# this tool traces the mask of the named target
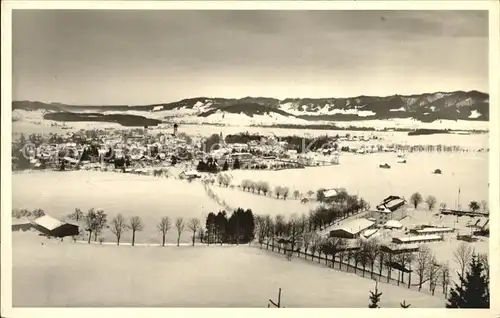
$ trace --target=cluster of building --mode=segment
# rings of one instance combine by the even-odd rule
[[[42,169],[59,167],[63,163],[67,169],[76,168],[97,168],[99,163],[112,163],[123,158],[127,159],[127,167],[136,163],[155,165],[167,161],[185,161],[197,166],[198,160],[214,159],[221,168],[226,161],[231,165],[237,160],[242,164],[242,168],[267,169],[300,168],[306,166],[333,164],[338,164],[338,152],[320,150],[306,153],[299,153],[285,141],[279,141],[275,136],[263,137],[260,141],[252,140],[247,143],[226,143],[221,133],[217,145],[209,145],[207,139],[200,136],[188,136],[178,132],[178,127],[174,126],[173,133],[162,133],[154,134],[148,133],[147,128],[124,131],[112,129],[107,129],[96,131],[84,131],[48,137],[43,137],[31,143],[30,147],[21,149],[25,158],[21,158],[20,148],[13,156],[13,164],[19,164],[20,159],[26,159],[30,162],[24,162],[23,168]]]
[[[419,244],[443,241],[445,235],[455,233],[456,231],[455,227],[450,227],[427,225],[419,225],[409,229],[404,228],[400,221],[407,216],[407,203],[404,198],[397,196],[389,196],[382,201],[374,210],[369,212],[361,218],[353,219],[335,227],[329,231],[329,237],[343,238],[352,243],[357,241],[357,239],[369,239],[376,233],[381,230],[402,230],[396,232],[404,235],[391,236],[390,241],[384,242],[383,248],[386,252],[395,254],[406,252],[416,252],[419,248]],[[474,229],[478,232],[484,232],[489,223],[489,218],[479,218],[468,225],[472,230]],[[355,246],[354,243],[349,245]]]

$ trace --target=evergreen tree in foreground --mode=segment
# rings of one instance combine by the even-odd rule
[[[376,282],[375,291],[370,291],[370,295],[369,298],[371,302],[368,307],[369,308],[380,308],[378,304],[380,302],[380,298],[382,294],[378,292],[378,282]]]
[[[483,265],[479,260],[477,255],[473,255],[472,259],[465,277],[463,277],[459,274],[461,285],[455,283],[455,287],[450,292],[450,296],[446,305],[447,308],[490,308],[489,291],[489,281],[484,272],[485,270]]]
[[[407,304],[405,300],[401,303],[400,304],[401,308],[408,308],[412,305],[411,304]]]

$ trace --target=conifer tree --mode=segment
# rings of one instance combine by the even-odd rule
[[[459,278],[461,283],[460,285],[455,283],[455,287],[450,292],[450,294],[446,308],[490,308],[489,291],[488,293],[489,285],[489,281],[485,273],[484,265],[479,260],[477,255],[473,255],[472,259],[465,277],[459,274]]]
[[[233,169],[240,169],[240,163],[238,159],[239,158],[236,158],[233,164]]]
[[[405,300],[401,303],[400,302],[400,306],[403,308],[408,308],[412,305],[408,303],[408,305]]]
[[[369,298],[371,302],[368,307],[369,308],[380,308],[378,304],[380,302],[380,298],[382,294],[378,292],[378,282],[376,282],[375,291],[370,291],[370,295]]]

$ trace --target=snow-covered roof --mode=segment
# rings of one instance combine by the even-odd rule
[[[19,225],[32,223],[27,219],[25,218],[18,218],[20,219],[13,218],[12,221],[12,225]]]
[[[189,171],[184,171],[180,174],[183,174],[189,176],[196,176],[200,174],[197,171],[193,170]]]
[[[395,220],[388,220],[384,225],[385,227],[390,228],[395,228],[399,229],[403,227],[403,226],[399,221]]]
[[[328,198],[331,197],[337,196],[338,195],[338,191],[335,189],[330,189],[325,191],[324,192],[324,196]]]
[[[425,228],[418,230],[414,231],[422,234],[429,233],[447,232],[451,232],[455,230],[453,228],[443,227],[435,228],[437,227],[427,227],[429,228]]]
[[[65,156],[67,157],[64,157],[64,161],[65,160],[72,163],[78,163],[78,160],[70,157]]]
[[[438,235],[423,235],[421,236],[407,236],[395,238],[394,239],[401,242],[413,242],[426,241],[437,240],[441,240],[441,237]]]
[[[370,229],[363,231],[362,235],[367,238],[371,237],[373,235],[378,232],[378,229]]]
[[[393,244],[386,245],[384,246],[392,251],[406,250],[417,249],[419,248],[419,245],[415,243],[409,243],[411,244],[405,244],[403,245]]]
[[[58,227],[59,227],[64,224],[64,223],[48,215],[44,215],[34,220],[34,223],[45,228],[49,230],[53,230]]]
[[[332,231],[341,230],[345,231],[351,234],[356,234],[366,229],[376,223],[372,221],[365,218],[361,218],[359,219],[355,219],[345,223],[333,229],[332,230]]]

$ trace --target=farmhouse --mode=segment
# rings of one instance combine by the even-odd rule
[[[330,237],[334,237],[345,238],[353,239],[359,237],[360,233],[366,230],[374,227],[375,222],[369,220],[365,218],[358,219],[352,220],[341,225],[330,231]]]
[[[392,240],[393,243],[401,244],[412,243],[425,243],[429,242],[442,241],[443,239],[442,237],[436,234],[431,234],[433,235],[424,235],[414,236],[394,237]]]
[[[335,201],[340,192],[340,190],[335,188],[330,188],[332,189],[325,189],[323,193],[325,202],[330,202]]]
[[[33,226],[30,221],[26,219],[13,219],[12,222],[12,231],[27,231],[34,227]]]
[[[35,219],[33,223],[33,227],[42,233],[49,236],[57,237],[61,237],[77,235],[79,234],[79,229],[77,225],[72,224],[63,222],[56,219],[48,215],[41,216],[43,217]]]
[[[383,200],[380,204],[376,206],[376,210],[371,213],[372,217],[374,217],[376,221],[376,224],[380,226],[386,224],[387,221],[392,220],[399,220],[403,219],[406,215],[406,200],[398,196],[391,195]]]

